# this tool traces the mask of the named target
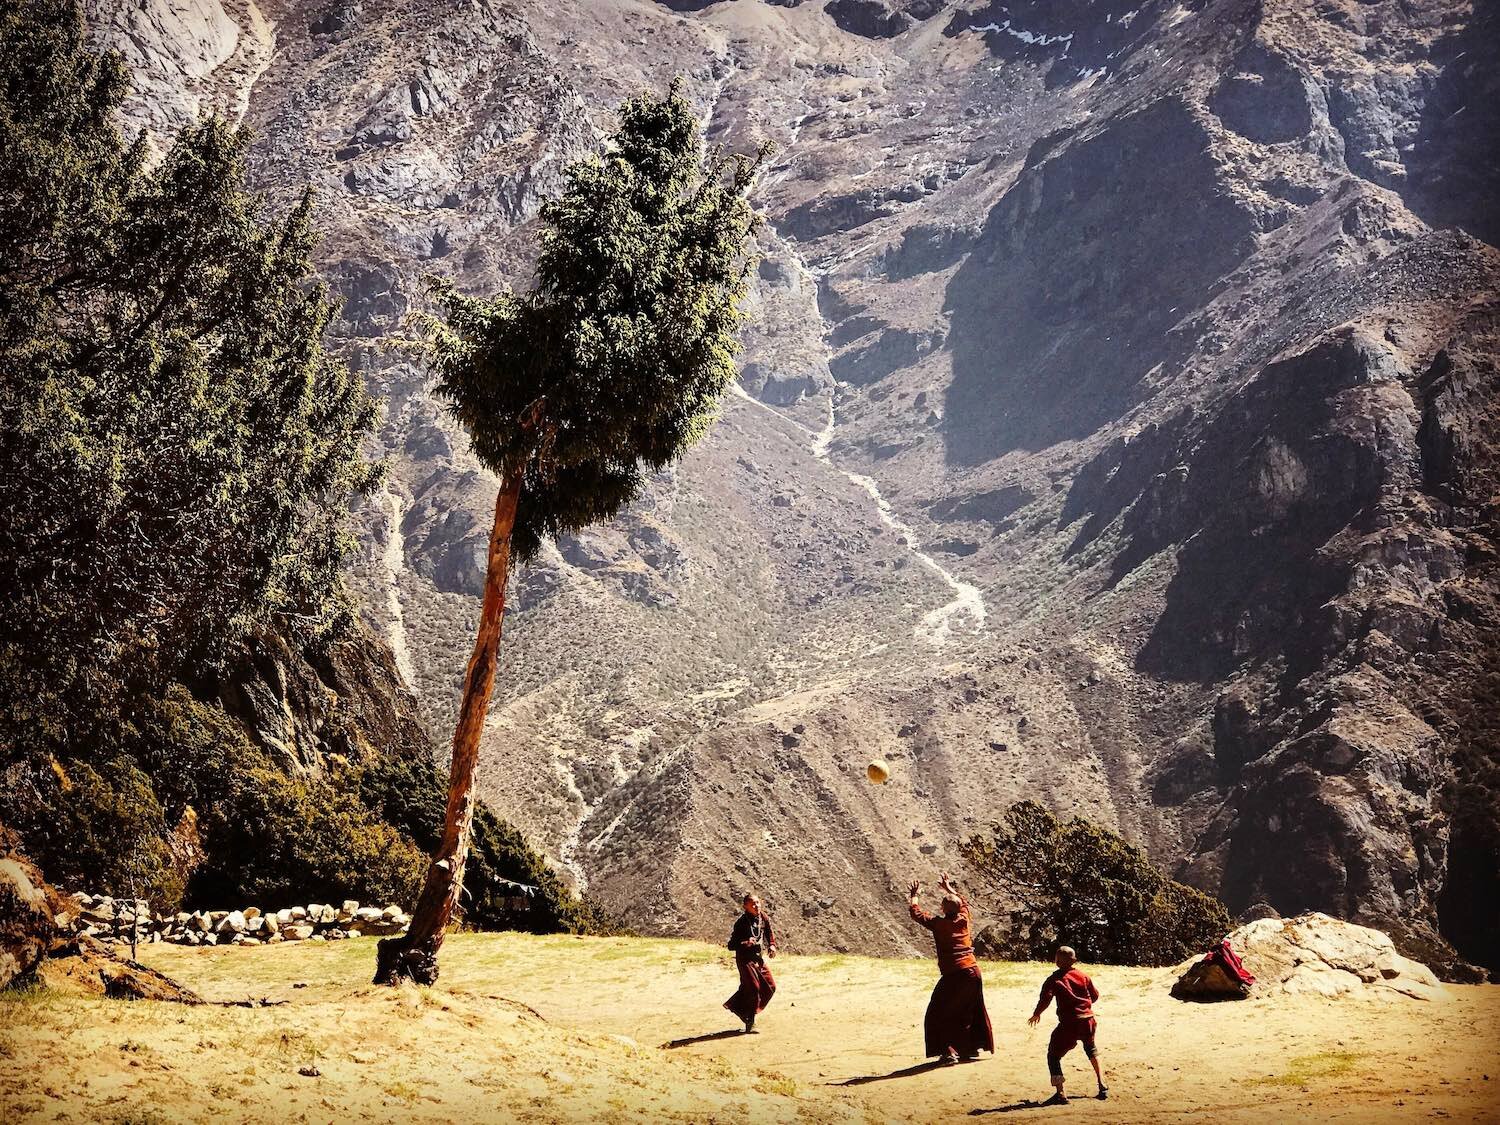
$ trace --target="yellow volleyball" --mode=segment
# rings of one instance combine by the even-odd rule
[[[884,784],[890,779],[890,768],[884,761],[876,760],[869,762],[866,772],[868,780],[873,784]]]

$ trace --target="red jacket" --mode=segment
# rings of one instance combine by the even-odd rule
[[[1055,1000],[1059,1023],[1074,1023],[1093,1019],[1092,1002],[1098,999],[1100,994],[1088,976],[1076,968],[1063,969],[1059,968],[1047,978],[1042,987],[1034,1015],[1039,1017],[1046,1009],[1050,1001]]]

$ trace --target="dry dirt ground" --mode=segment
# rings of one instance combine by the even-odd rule
[[[39,992],[0,999],[0,1121],[142,1122],[234,1118],[283,1121],[924,1122],[1011,1112],[1052,1121],[1500,1121],[1500,987],[1452,987],[1441,1001],[1283,999],[1210,1006],[1185,1005],[1167,997],[1170,971],[1098,967],[1100,1038],[1112,1098],[1044,1109],[1027,1103],[1047,1095],[1043,1031],[1025,1027],[1043,965],[986,964],[987,997],[999,1047],[996,1057],[947,1070],[922,1066],[920,1021],[933,974],[930,963],[840,956],[783,957],[775,963],[781,990],[754,1037],[721,1035],[735,1025],[719,1006],[734,982],[726,953],[700,943],[654,939],[589,939],[508,935],[455,936],[445,950],[442,983],[432,990],[371,988],[374,940],[217,950],[151,946],[144,959],[214,1000],[266,999],[267,1007],[198,1007],[79,999]],[[1080,1053],[1066,1061],[1074,1094],[1092,1093]]]

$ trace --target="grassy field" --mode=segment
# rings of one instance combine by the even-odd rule
[[[1291,998],[1209,1006],[1182,1005],[1166,995],[1171,972],[1100,967],[1100,1042],[1112,1098],[1095,1102],[1081,1052],[1066,1060],[1075,1102],[1063,1110],[1033,1106],[1049,1093],[1044,1060],[1046,1030],[1025,1027],[1045,965],[989,964],[983,969],[998,1053],[975,1064],[940,1070],[923,1065],[920,1022],[935,972],[929,963],[836,956],[783,957],[774,962],[780,988],[755,1037],[730,1034],[738,1025],[719,1006],[735,985],[727,952],[700,943],[652,939],[545,937],[506,934],[455,936],[444,950],[442,982],[434,989],[371,987],[374,940],[230,949],[149,946],[144,959],[215,1001],[266,1001],[255,1007],[132,1004],[30,992],[0,999],[0,1121],[176,1122],[231,1118],[285,1121],[923,1122],[1000,1113],[1107,1121],[1500,1121],[1500,1067],[1493,1031],[1500,1018],[1500,987],[1455,987],[1440,1001]]]

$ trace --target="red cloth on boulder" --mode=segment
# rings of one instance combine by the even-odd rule
[[[1240,958],[1233,950],[1227,937],[1203,958],[1204,962],[1216,963],[1234,980],[1238,981],[1247,988],[1254,985],[1256,978],[1244,966]]]

